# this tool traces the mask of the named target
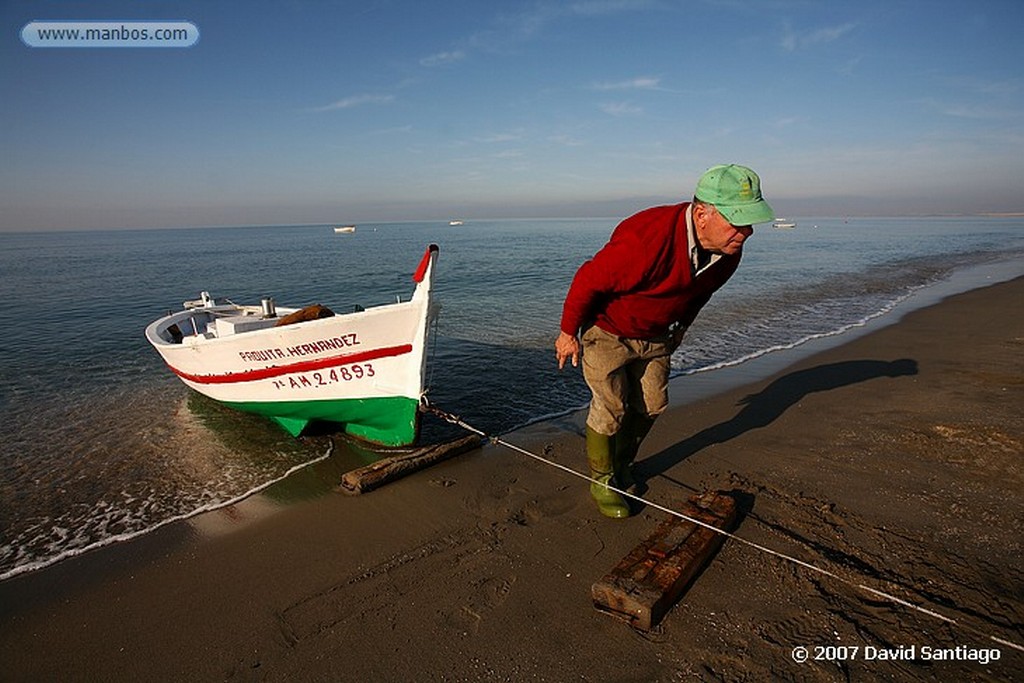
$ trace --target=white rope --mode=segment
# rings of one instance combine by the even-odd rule
[[[993,635],[987,634],[968,624],[962,624],[955,619],[900,598],[885,592],[843,577],[831,571],[818,567],[807,562],[736,535],[707,523],[607,484],[601,483],[587,475],[533,453],[498,437],[491,436],[465,422],[461,418],[431,406],[424,395],[422,401],[424,408],[451,423],[507,448],[576,477],[605,487],[609,490],[653,508],[702,527],[760,551],[800,566],[870,594],[898,604],[923,614],[953,625],[972,631],[977,635],[1024,653],[1024,646]]]

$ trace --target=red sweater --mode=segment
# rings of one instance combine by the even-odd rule
[[[560,330],[574,336],[581,327],[592,322],[609,333],[628,338],[649,339],[666,334],[673,323],[689,326],[714,292],[724,284],[735,271],[741,255],[722,257],[696,277],[691,263],[686,222],[687,203],[650,208],[628,218],[619,224],[606,245],[577,271],[565,300]]]

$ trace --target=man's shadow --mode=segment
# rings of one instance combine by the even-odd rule
[[[707,428],[672,446],[637,463],[637,475],[642,480],[664,473],[672,467],[705,448],[714,444],[724,443],[749,431],[769,425],[789,408],[811,393],[830,390],[882,377],[894,377],[914,375],[918,373],[917,361],[909,359],[900,359],[893,361],[863,360],[832,363],[790,373],[772,382],[760,392],[746,396],[739,403],[744,406],[732,419]]]

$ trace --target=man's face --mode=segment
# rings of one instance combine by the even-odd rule
[[[711,205],[696,204],[694,208],[693,218],[696,234],[702,248],[713,253],[727,255],[733,255],[739,253],[745,240],[753,234],[753,226],[733,226]]]

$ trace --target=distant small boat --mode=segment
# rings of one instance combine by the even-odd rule
[[[782,218],[778,218],[773,223],[773,228],[782,229],[790,229],[796,227],[796,223]]]
[[[464,224],[465,223],[461,220],[453,220],[449,221],[449,226],[460,226]]]
[[[335,233],[352,233],[356,232],[356,226],[352,225],[346,226],[340,226],[333,229]]]
[[[424,392],[424,374],[428,332],[436,310],[431,298],[432,280],[438,247],[429,245],[412,278],[417,283],[410,299],[339,314],[318,305],[301,308],[277,308],[269,297],[253,307],[217,302],[205,291],[198,301],[184,303],[184,310],[160,318],[146,327],[145,336],[170,368],[188,387],[234,409],[269,416],[295,437],[311,422],[341,423],[347,433],[386,446],[406,446],[416,441],[419,425],[419,404]]]

